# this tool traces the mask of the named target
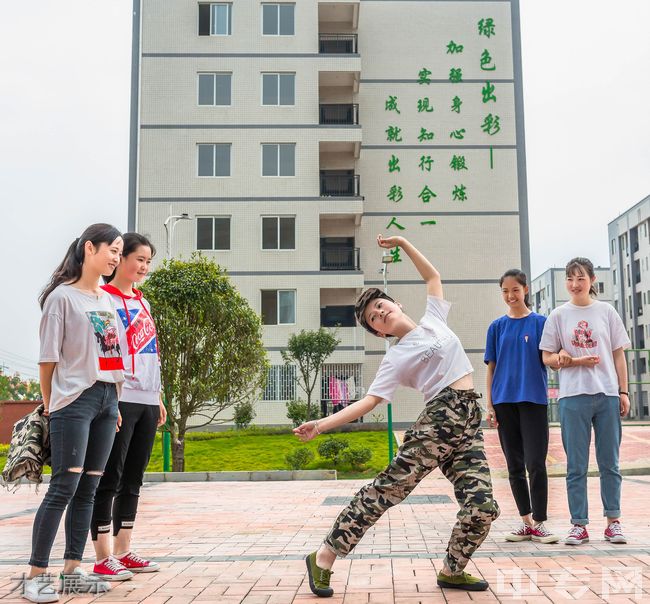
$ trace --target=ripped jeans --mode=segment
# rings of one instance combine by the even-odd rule
[[[50,439],[52,454],[52,474],[48,489],[34,519],[32,538],[32,550],[29,565],[47,569],[51,551],[62,516],[67,507],[65,522],[65,544],[64,560],[82,560],[93,509],[95,493],[110,453],[115,435],[118,412],[118,398],[115,384],[97,381],[70,404],[52,413],[50,417]]]

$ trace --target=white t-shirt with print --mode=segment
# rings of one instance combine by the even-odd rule
[[[446,387],[474,370],[458,337],[447,325],[447,318],[451,304],[447,301],[434,296],[427,296],[426,312],[415,329],[409,332],[388,350],[367,393],[391,402],[398,386],[410,387],[423,393],[425,402],[431,400]]]
[[[108,293],[94,294],[84,292],[70,285],[61,284],[52,291],[44,304],[40,327],[40,351],[39,362],[55,362],[56,366],[52,378],[49,412],[54,413],[76,400],[82,392],[98,381],[116,383],[119,395],[124,376],[115,309]]]
[[[618,396],[619,386],[612,353],[619,348],[628,348],[631,344],[620,316],[610,304],[596,300],[588,306],[578,306],[568,302],[553,310],[546,321],[539,348],[555,354],[564,348],[573,358],[596,355],[600,357],[599,363],[593,367],[577,366],[562,368],[559,373],[559,398],[584,394],[595,394],[602,393],[608,396]]]

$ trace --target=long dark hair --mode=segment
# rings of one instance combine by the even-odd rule
[[[41,309],[43,307],[47,298],[56,287],[63,283],[75,283],[81,278],[85,252],[85,242],[90,241],[96,248],[102,243],[111,244],[119,237],[121,237],[121,232],[114,226],[104,223],[91,224],[84,230],[80,237],[74,240],[69,247],[62,262],[55,270],[49,282],[42,291],[38,299]]]
[[[505,272],[500,279],[499,282],[500,288],[503,284],[503,282],[506,278],[511,277],[515,279],[521,286],[527,287],[527,276],[524,272],[519,269],[510,269]],[[527,308],[531,309],[532,307],[530,301],[529,293],[525,293],[524,302]]]
[[[595,276],[593,264],[590,260],[584,257],[575,257],[568,262],[565,269],[567,278],[572,275],[578,275],[587,274],[590,279],[593,280]],[[592,282],[590,286],[589,295],[593,297],[597,297],[597,292],[592,280]]]
[[[135,232],[127,232],[122,235],[124,244],[123,246],[122,257],[124,258],[136,251],[141,246],[145,246],[150,248],[152,257],[156,255],[156,248],[146,236]],[[118,267],[113,272],[110,276],[104,277],[105,283],[110,283],[115,277]]]

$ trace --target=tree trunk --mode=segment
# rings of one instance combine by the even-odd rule
[[[172,454],[172,471],[179,472],[184,472],[185,463],[184,456],[185,439],[184,441],[185,432],[179,432],[177,439],[172,436],[171,442]]]

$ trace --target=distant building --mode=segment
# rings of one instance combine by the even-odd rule
[[[650,337],[650,271],[649,267],[650,247],[650,229],[648,223],[650,216],[650,197],[649,195],[608,224],[609,245],[612,273],[614,306],[622,317],[634,349],[640,351],[628,354],[628,366],[633,417],[640,419],[649,417],[648,405],[650,385],[641,382],[650,382],[650,376],[648,372],[648,354],[646,350],[646,337]]]

